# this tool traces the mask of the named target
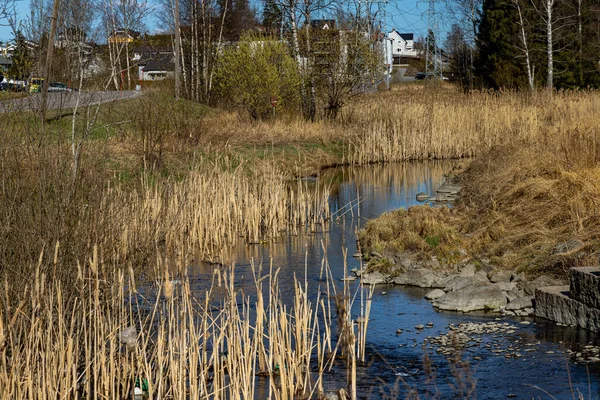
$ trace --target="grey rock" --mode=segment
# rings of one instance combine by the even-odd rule
[[[515,287],[514,287],[506,293],[507,298],[509,302],[519,297],[525,296],[525,292],[517,287],[516,285]],[[510,282],[513,283],[515,282]]]
[[[499,282],[494,284],[502,290],[506,292],[508,292],[515,288],[516,287],[516,283],[514,282]]]
[[[512,276],[512,272],[507,270],[501,270],[499,271],[495,271],[491,273],[489,277],[491,282],[493,283],[504,282],[510,282]]]
[[[416,194],[416,200],[420,202],[423,202],[429,199],[430,197],[430,195],[424,192],[420,192]]]
[[[458,275],[447,281],[444,287],[444,291],[448,292],[452,292],[461,290],[466,287],[474,285],[479,286],[487,286],[491,285],[485,276],[485,273],[482,274],[479,272],[471,277],[458,276]]]
[[[461,290],[448,293],[432,302],[434,306],[442,310],[460,311],[464,312],[489,309],[496,310],[506,305],[506,298],[503,291],[496,286],[488,285],[473,285],[462,288]]]
[[[519,282],[527,280],[526,279],[526,277],[524,273],[520,273],[514,272],[513,273],[511,277],[511,282],[515,282],[515,283]]]
[[[506,310],[512,310],[510,311],[520,310],[533,307],[533,296],[522,296],[524,297],[519,297],[513,300],[506,305]]]
[[[536,289],[544,287],[555,286],[561,286],[565,284],[561,281],[544,275],[542,275],[532,281],[528,282],[519,282],[519,286],[522,288],[526,295],[535,295]]]
[[[475,275],[476,271],[476,267],[474,264],[470,263],[468,264],[466,264],[461,270],[459,274],[459,276],[466,277],[471,277]]]
[[[491,282],[488,279],[487,274],[485,271],[479,270],[481,271],[476,272],[473,277],[474,282],[478,282],[488,284]]]
[[[438,193],[445,194],[456,195],[460,193],[462,189],[462,187],[458,185],[454,185],[449,183],[444,182],[436,191]]]
[[[580,302],[594,308],[600,309],[600,267],[578,267],[570,269],[570,289],[571,297]]]
[[[361,275],[361,279],[364,284],[370,285],[374,285],[386,283],[388,282],[388,277],[379,272],[375,271],[377,272],[365,273]]]
[[[494,269],[494,268],[489,262],[489,260],[480,260],[479,265],[479,269],[480,271],[484,271],[485,273],[489,273],[493,271]]]
[[[417,264],[415,260],[411,255],[407,253],[402,252],[400,253],[396,253],[394,256],[396,263],[397,264],[401,266],[407,270],[412,269],[414,269]]]
[[[421,269],[410,270],[401,275],[397,277],[393,280],[394,283],[400,285],[405,285],[423,287],[425,288],[436,287],[439,280],[439,278],[437,274],[430,270],[425,268],[419,268]]]
[[[434,269],[439,269],[441,265],[439,261],[436,257],[432,257],[431,259],[423,263],[423,265],[427,267],[436,270]]]
[[[443,290],[439,289],[434,289],[426,294],[425,297],[426,299],[430,300],[434,300],[439,298],[445,295],[446,294]]]

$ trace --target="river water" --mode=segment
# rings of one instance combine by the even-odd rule
[[[469,314],[437,312],[423,296],[428,290],[388,285],[375,287],[367,339],[367,361],[358,367],[358,394],[361,399],[405,398],[414,391],[422,398],[461,398],[458,393],[475,385],[475,395],[467,398],[490,399],[516,398],[521,399],[576,399],[579,391],[587,399],[597,399],[600,395],[600,365],[575,363],[567,350],[577,351],[590,343],[600,344],[600,336],[581,329],[558,326],[548,321],[532,318],[506,317],[491,313]],[[305,272],[309,287],[318,287],[322,260],[326,257],[336,280],[344,276],[344,262],[343,249],[347,249],[347,270],[360,267],[359,261],[350,256],[356,252],[356,231],[369,220],[391,210],[416,204],[415,195],[419,192],[433,193],[456,163],[452,161],[438,162],[431,161],[399,164],[333,169],[321,175],[318,180],[331,184],[330,207],[336,216],[322,232],[284,238],[274,243],[262,245],[239,245],[230,250],[227,261],[236,263],[236,286],[251,286],[251,263],[281,267],[279,284],[282,292],[293,293],[295,276],[304,281]],[[448,332],[448,324],[494,322],[511,324],[510,333],[481,334],[479,345],[467,348],[462,354],[462,359],[468,367],[461,369],[431,348],[423,347],[425,338]],[[200,265],[189,272],[198,289],[211,280],[214,266]],[[337,389],[344,380],[345,374],[341,366],[325,377],[325,389]],[[424,373],[424,352],[429,356],[432,373]],[[414,329],[415,325],[433,323],[433,327],[422,330]],[[520,358],[506,358],[509,352],[520,352]],[[403,333],[396,334],[399,327]]]

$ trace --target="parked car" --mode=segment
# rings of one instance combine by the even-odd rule
[[[5,91],[18,92],[25,91],[25,87],[23,82],[21,81],[13,81],[15,82],[7,81],[2,81],[4,82],[0,82],[0,91]]]
[[[48,88],[49,93],[50,92],[70,92],[77,89],[72,89],[69,85],[59,82],[51,82]]]
[[[430,79],[432,78],[432,74],[431,73],[419,72],[415,75],[415,79],[417,80],[421,80]]]
[[[34,77],[29,80],[29,92],[32,93],[37,93],[41,92],[44,84],[44,80],[45,79],[41,78]]]

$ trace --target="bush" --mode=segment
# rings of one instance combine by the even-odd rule
[[[296,62],[289,53],[286,44],[271,38],[265,38],[252,35],[247,35],[242,37],[237,47],[232,47],[225,50],[215,72],[215,93],[218,101],[229,105],[234,104],[243,108],[255,119],[261,119],[269,117],[273,112],[271,100],[276,98],[277,104],[274,111],[296,112],[299,108],[300,102],[300,77]]]

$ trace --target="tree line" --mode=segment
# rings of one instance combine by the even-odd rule
[[[91,61],[86,43],[94,41],[102,44],[105,68],[108,72],[104,87],[116,89],[132,89],[136,85],[138,71],[132,56],[133,48],[141,44],[170,47],[174,54],[174,94],[176,98],[185,98],[206,104],[234,103],[246,108],[254,118],[268,118],[276,111],[299,111],[309,120],[321,113],[334,118],[350,97],[377,83],[382,74],[381,32],[369,35],[356,13],[331,0],[265,0],[260,13],[246,0],[161,0],[155,5],[143,0],[31,0],[30,14],[24,17],[9,13],[5,15],[13,27],[17,47],[13,55],[15,62],[10,72],[15,76],[24,77],[35,71],[36,76],[57,77],[81,84],[88,78]],[[145,24],[149,17],[158,20],[164,35],[147,36],[147,41],[136,36],[134,41],[106,40],[117,32],[134,36],[147,29]],[[314,24],[322,20],[323,15],[331,15],[330,30]],[[34,49],[27,43],[35,43]]]
[[[465,90],[477,87],[491,88],[532,89],[541,87],[563,89],[600,87],[600,2],[596,0],[460,0],[451,6],[455,21],[448,34],[445,45],[451,70]]]

